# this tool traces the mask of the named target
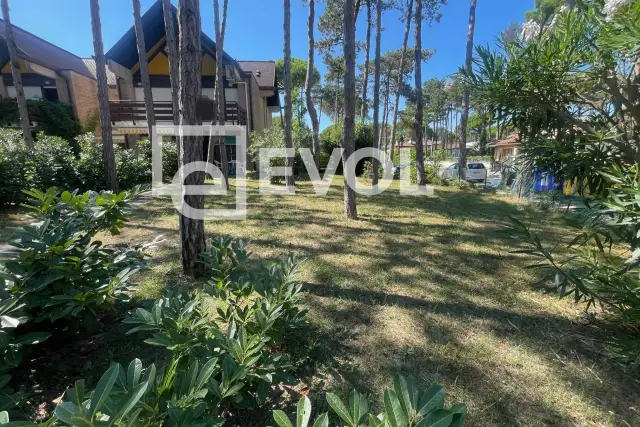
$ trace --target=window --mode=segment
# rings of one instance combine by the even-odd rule
[[[481,169],[485,169],[485,168],[484,164],[480,163],[469,163],[468,165],[468,169],[478,170]]]
[[[57,88],[53,87],[43,87],[42,90],[42,96],[44,100],[55,102],[59,101],[58,93]]]

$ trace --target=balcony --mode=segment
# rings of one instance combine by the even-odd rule
[[[109,101],[111,120],[114,124],[117,122],[132,122],[135,126],[136,122],[147,121],[146,110],[144,101],[134,101],[127,100],[123,101]],[[245,110],[236,102],[226,102],[226,122],[238,125],[247,126],[247,115]],[[171,101],[156,101],[153,103],[155,118],[156,122],[173,122],[173,110]],[[198,102],[198,114],[202,122],[209,122],[217,120],[217,109],[214,102],[208,99],[204,99]]]

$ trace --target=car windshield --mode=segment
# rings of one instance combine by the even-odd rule
[[[469,164],[468,165],[468,169],[485,169],[485,168],[484,164],[480,163],[471,163]]]

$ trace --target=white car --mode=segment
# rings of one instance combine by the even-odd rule
[[[469,162],[467,165],[466,180],[472,182],[484,182],[487,177],[487,170],[485,166],[482,162]]]
[[[485,166],[482,162],[470,162],[467,164],[466,177],[466,181],[477,182],[482,182],[486,179],[487,175],[487,170]],[[454,163],[445,169],[442,175],[443,178],[452,179],[457,179],[459,175],[458,172],[458,164]]]

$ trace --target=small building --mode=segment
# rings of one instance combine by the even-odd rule
[[[247,127],[247,133],[271,128],[271,114],[279,111],[280,102],[277,86],[275,61],[237,61],[223,51],[224,76],[226,123]],[[115,76],[117,87],[117,98],[109,101],[114,136],[124,137],[130,147],[136,139],[149,137],[135,32],[133,25],[105,55],[108,66]],[[162,0],[157,0],[144,14],[141,18],[147,52],[148,67],[157,124],[172,124],[172,94]],[[203,122],[216,120],[217,110],[214,104],[216,63],[216,43],[202,31],[201,36],[201,77],[202,109],[201,114]],[[227,160],[235,162],[236,154],[234,138],[227,138]],[[173,18],[177,29],[177,9],[172,6]],[[219,154],[216,150],[215,161],[219,162]],[[207,137],[203,149],[207,150]]]
[[[83,59],[12,24],[16,44],[25,95],[27,99],[45,100],[67,104],[72,106],[74,116],[84,125],[90,121],[97,111],[97,82],[95,78],[95,62],[91,59]],[[12,72],[7,44],[4,35],[5,22],[0,18],[0,99],[15,98],[16,94],[13,82]],[[115,79],[112,75],[109,93],[111,98],[116,98]]]
[[[496,162],[509,165],[513,163],[513,160],[517,157],[518,153],[518,146],[520,142],[519,134],[512,134],[506,138],[492,143],[488,144],[488,148],[492,148],[494,150],[493,157]]]

